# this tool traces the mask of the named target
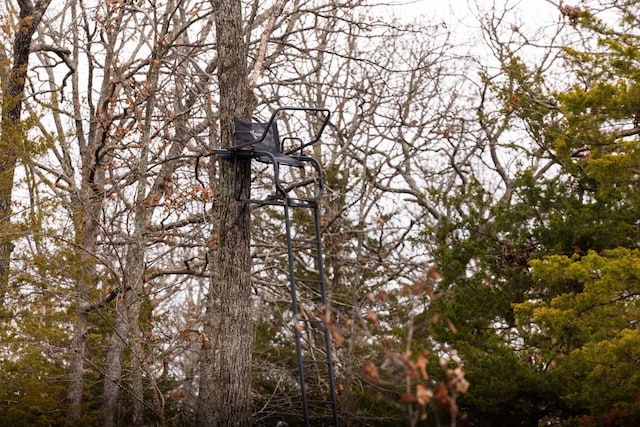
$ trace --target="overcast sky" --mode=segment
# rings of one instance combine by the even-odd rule
[[[414,19],[422,17],[428,20],[442,21],[452,28],[461,28],[463,33],[470,31],[477,26],[477,17],[480,11],[486,13],[492,9],[499,10],[510,9],[509,19],[514,25],[523,26],[530,31],[546,26],[557,21],[560,14],[557,8],[552,5],[548,0],[412,0],[391,0],[393,12],[408,19]]]

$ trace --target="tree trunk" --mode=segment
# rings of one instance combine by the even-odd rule
[[[77,305],[76,314],[76,321],[74,326],[74,330],[71,342],[71,352],[69,370],[69,389],[68,393],[69,405],[67,416],[67,425],[75,425],[81,416],[81,409],[84,384],[83,379],[84,361],[84,357],[86,349],[86,337],[88,322],[88,313],[81,305]],[[80,298],[76,298],[76,304],[81,304]]]
[[[126,323],[127,313],[128,293],[117,297],[116,316],[113,334],[109,337],[104,376],[104,384],[101,407],[102,417],[102,425],[105,427],[111,427],[116,425],[116,420],[118,413],[118,401],[121,384],[122,369],[121,356],[127,337],[129,329]]]
[[[142,299],[144,298],[143,294],[136,292],[133,296],[134,300],[129,308],[130,347],[131,349],[131,359],[130,363],[131,367],[130,373],[131,377],[131,390],[133,397],[132,407],[133,405],[132,422],[133,426],[143,426],[145,421],[144,410],[145,406],[144,385],[144,376],[143,376],[145,360],[142,347],[142,332],[140,326],[140,316]],[[143,283],[141,279],[140,284],[141,291]]]
[[[20,120],[32,38],[51,0],[38,0],[35,5],[29,0],[18,1],[20,7],[19,22],[14,37],[12,57],[13,63],[8,75],[3,79],[2,88],[2,121],[0,129],[0,192],[0,229],[3,234],[0,235],[0,306],[3,302],[6,289],[8,285],[10,260],[13,247],[10,229],[11,207],[11,200],[15,168],[18,156],[18,150],[22,147],[24,130],[20,129]]]
[[[90,288],[96,281],[96,261],[94,257],[97,245],[97,234],[100,203],[93,198],[89,198],[83,202],[77,199],[75,204],[78,212],[83,212],[74,220],[76,236],[75,240],[77,247],[82,248],[77,267],[78,271],[74,299],[76,306],[75,312],[76,316],[71,343],[71,350],[69,370],[69,388],[68,393],[69,407],[67,415],[67,424],[74,425],[80,420],[84,382],[84,364],[86,348],[86,338],[88,327],[88,317],[90,309]]]
[[[98,221],[101,206],[98,200],[94,197],[91,189],[94,183],[89,181],[88,174],[84,173],[82,179],[82,183],[77,192],[78,196],[72,198],[72,211],[77,213],[74,219],[75,242],[78,248],[82,248],[80,255],[79,275],[76,284],[74,299],[76,306],[75,312],[76,316],[71,343],[71,352],[69,370],[69,387],[68,394],[69,408],[67,414],[67,425],[76,425],[81,419],[84,384],[84,376],[86,345],[86,338],[88,327],[88,318],[90,307],[90,290],[96,279],[95,259],[93,258],[97,245]],[[72,95],[77,137],[84,143],[78,144],[85,149],[81,151],[83,163],[87,163],[91,155],[86,149],[87,145],[84,141],[84,135],[82,126],[81,97],[79,90],[79,75],[75,72],[72,76]],[[78,69],[79,57],[78,49],[73,49],[73,59],[74,68]],[[74,30],[72,35],[74,47],[79,45],[78,35]],[[75,4],[71,8],[73,21],[77,20]]]
[[[234,173],[238,172],[240,181],[246,185],[241,192],[247,197],[250,170],[248,163],[241,163],[236,171],[232,161],[220,161],[220,172],[217,184],[216,222],[212,243],[214,247],[214,259],[207,322],[216,329],[208,331],[213,343],[210,350],[212,368],[204,367],[203,372],[213,372],[213,378],[204,381],[209,385],[202,392],[211,392],[211,399],[203,400],[205,419],[199,421],[210,426],[252,426],[251,373],[251,361],[253,341],[251,294],[250,221],[248,206],[244,203],[236,201],[233,194]],[[218,62],[218,82],[220,97],[220,146],[227,147],[233,145],[233,115],[249,118],[252,108],[247,81],[246,49],[242,29],[241,0],[213,0],[216,23]]]
[[[155,197],[160,198],[163,186],[155,185],[147,196],[147,174],[149,159],[149,147],[151,140],[153,113],[156,106],[156,94],[158,87],[160,57],[163,50],[157,40],[155,40],[150,69],[147,76],[147,81],[149,89],[145,107],[143,134],[140,140],[140,159],[137,170],[137,180],[133,242],[128,246],[127,257],[127,266],[124,273],[122,290],[124,297],[124,307],[116,310],[116,322],[107,357],[107,365],[103,404],[104,426],[114,425],[120,385],[122,351],[130,338],[132,353],[131,364],[132,368],[131,383],[133,396],[133,425],[142,425],[144,421],[143,357],[140,344],[141,336],[139,321],[141,303],[144,297],[145,237],[149,222],[155,209],[151,200]],[[171,172],[171,168],[164,167],[158,180],[167,179]],[[165,27],[163,33],[169,30]],[[166,20],[165,25],[170,21]]]

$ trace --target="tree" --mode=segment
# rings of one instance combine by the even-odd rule
[[[622,425],[637,422],[638,409],[633,396],[637,396],[637,383],[633,368],[621,360],[635,357],[630,349],[636,339],[636,327],[632,318],[637,307],[635,283],[636,259],[637,238],[638,196],[636,189],[638,162],[637,90],[638,74],[629,64],[635,61],[638,38],[632,28],[638,17],[638,8],[622,6],[616,9],[619,29],[598,19],[594,11],[583,9],[562,10],[565,15],[572,11],[578,13],[575,23],[596,35],[599,44],[585,49],[568,49],[568,60],[575,70],[577,84],[557,96],[559,108],[565,118],[561,135],[555,138],[555,148],[562,163],[572,176],[574,201],[564,218],[555,217],[550,221],[551,229],[556,232],[560,256],[549,256],[531,264],[536,287],[550,290],[547,297],[538,302],[530,301],[517,306],[523,315],[521,324],[526,330],[525,339],[539,342],[540,355],[550,374],[562,388],[561,397],[567,403],[566,417],[571,422],[578,420],[586,424]],[[528,329],[533,323],[543,328],[538,332]],[[616,392],[619,388],[627,390],[623,395]]]
[[[166,276],[179,277],[201,274],[202,265],[198,261],[186,266],[181,258],[184,245],[163,241],[164,237],[181,227],[198,226],[204,222],[205,215],[190,216],[181,199],[173,197],[173,188],[180,185],[176,170],[190,166],[183,153],[193,133],[183,112],[197,109],[201,101],[196,90],[181,98],[169,89],[160,97],[160,88],[205,87],[208,78],[195,63],[180,61],[175,65],[170,61],[202,47],[189,42],[186,29],[207,20],[207,15],[181,13],[183,4],[169,4],[162,14],[150,16],[144,10],[111,3],[93,9],[77,3],[68,3],[62,15],[82,24],[67,38],[54,39],[64,60],[58,62],[43,51],[39,59],[45,66],[45,92],[50,98],[37,98],[42,107],[54,110],[55,137],[47,132],[49,123],[41,123],[39,129],[49,140],[59,140],[50,157],[45,157],[35,164],[40,189],[63,207],[55,218],[69,221],[75,226],[71,230],[51,224],[44,234],[52,257],[62,257],[68,263],[55,272],[60,283],[73,283],[73,287],[57,289],[60,295],[73,295],[75,312],[68,321],[74,323],[71,355],[68,423],[92,423],[100,400],[105,424],[113,423],[115,417],[131,417],[140,423],[141,412],[150,410],[161,423],[164,416],[161,393],[154,374],[160,346],[154,346],[150,295],[157,295],[156,283]],[[138,20],[138,49],[128,50],[122,46],[136,32],[121,24],[129,19]],[[189,189],[196,205],[206,205],[211,199],[194,182],[184,185]],[[118,413],[121,389],[132,404],[132,413]],[[91,379],[100,374],[107,378],[101,395],[86,377],[87,370]],[[63,20],[48,23],[50,35],[66,34]],[[66,130],[65,114],[74,118],[72,130]],[[197,246],[186,259],[198,259]],[[157,265],[160,253],[166,254],[161,269]],[[155,301],[170,301],[172,291]],[[167,114],[167,120],[160,125],[155,118]],[[162,67],[172,68],[174,73],[158,72]],[[77,73],[86,69],[86,81]],[[175,27],[168,29],[176,16]],[[53,72],[62,68],[67,74]],[[71,54],[64,55],[66,45]],[[104,47],[93,52],[95,45]]]
[[[393,414],[369,413],[380,386],[363,371],[369,359],[382,364],[386,351],[406,346],[406,292],[383,297],[390,287],[415,284],[430,269],[407,241],[417,235],[419,221],[438,217],[422,193],[430,179],[445,187],[455,168],[433,172],[428,159],[449,146],[431,144],[433,134],[445,134],[453,100],[440,95],[444,79],[453,75],[445,32],[438,26],[419,26],[375,16],[376,11],[359,2],[215,2],[183,0],[166,2],[68,2],[59,7],[38,33],[35,65],[30,68],[27,103],[35,124],[29,135],[44,147],[25,169],[18,186],[29,197],[13,200],[35,219],[19,223],[27,232],[16,238],[14,282],[10,301],[24,320],[30,312],[43,313],[30,323],[15,321],[7,331],[29,345],[8,345],[2,366],[20,367],[27,390],[40,385],[48,410],[42,410],[42,424],[83,424],[152,423],[250,423],[252,419],[271,424],[283,419],[296,423],[300,418],[289,330],[289,295],[283,285],[274,243],[282,228],[281,218],[266,209],[253,211],[257,226],[252,233],[254,267],[250,269],[248,211],[231,197],[232,167],[212,157],[213,148],[232,144],[232,115],[267,117],[274,105],[311,104],[335,111],[322,146],[314,151],[326,172],[327,190],[323,206],[328,278],[333,296],[334,330],[343,416],[346,421],[402,419],[410,407],[412,420],[419,414],[417,402],[401,403],[398,383],[385,388],[385,406]],[[51,351],[37,361],[43,380],[29,382],[29,367],[41,347]],[[6,413],[39,413],[23,398]],[[258,320],[258,346],[251,363],[252,321]],[[415,201],[408,219],[402,196]],[[383,345],[375,345],[372,336],[394,337]],[[53,382],[66,367],[68,382]],[[313,304],[313,289],[304,289],[309,301]],[[300,255],[298,269],[309,268]]]
[[[251,301],[250,211],[245,203],[235,199],[234,183],[236,179],[245,184],[240,193],[241,198],[249,198],[250,166],[246,160],[236,169],[233,162],[222,160],[219,167],[218,192],[216,203],[214,234],[211,238],[214,253],[206,319],[212,355],[203,360],[203,364],[213,364],[213,368],[205,366],[201,375],[214,375],[204,379],[205,389],[200,391],[204,413],[200,421],[201,425],[235,426],[252,426],[251,361],[253,342],[253,325]],[[247,50],[242,25],[242,3],[238,0],[221,0],[213,2],[216,28],[217,71],[219,96],[220,146],[227,149],[233,145],[234,135],[233,116],[249,119],[255,106],[247,81]]]
[[[12,51],[9,57],[4,50],[0,54],[0,69],[2,73],[2,94],[1,105],[2,109],[0,133],[0,149],[4,154],[0,162],[0,227],[3,231],[0,237],[0,304],[9,282],[9,268],[13,244],[10,231],[11,215],[11,200],[16,163],[22,154],[26,158],[29,154],[20,152],[20,147],[25,147],[25,132],[21,118],[23,107],[23,101],[31,50],[32,39],[50,3],[50,0],[38,0],[35,4],[30,0],[23,0],[18,2],[20,10],[13,37]]]
[[[607,384],[597,391],[593,390],[605,359],[617,360],[619,350],[634,341],[634,327],[629,324],[627,309],[613,309],[617,300],[633,312],[635,304],[634,286],[620,277],[620,288],[612,289],[609,283],[619,262],[631,268],[634,255],[625,251],[636,246],[637,197],[635,190],[637,127],[634,122],[636,73],[629,64],[634,61],[636,39],[631,30],[617,31],[595,18],[595,9],[568,7],[559,8],[560,26],[550,40],[559,42],[563,33],[576,37],[579,26],[601,35],[597,43],[589,44],[590,38],[565,39],[565,48],[556,52],[551,43],[535,42],[523,35],[524,26],[510,24],[504,29],[505,15],[493,15],[494,26],[485,26],[500,68],[481,75],[478,116],[481,149],[491,168],[461,180],[455,195],[442,198],[450,214],[434,227],[428,228],[427,241],[435,255],[442,279],[438,284],[439,295],[421,318],[428,322],[436,315],[449,319],[452,325],[431,322],[429,330],[437,341],[454,347],[463,361],[472,388],[459,402],[475,425],[492,425],[507,416],[525,426],[543,423],[629,423],[636,418],[635,410],[628,400],[608,391]],[[633,8],[620,8],[621,29],[635,18]],[[533,46],[547,46],[537,63],[523,52]],[[557,79],[559,71],[572,76],[569,82]],[[635,378],[628,372],[631,390],[635,389]],[[564,66],[555,61],[560,56]]]
[[[581,288],[580,292],[563,293],[545,302],[526,302],[516,306],[519,324],[528,345],[528,357],[542,369],[548,371],[548,376],[559,388],[559,394],[566,407],[563,419],[568,423],[580,422],[586,425],[626,425],[636,423],[640,417],[638,402],[640,384],[636,373],[638,334],[636,322],[638,307],[638,251],[619,248],[605,251],[600,255],[593,250],[581,257],[553,256],[532,262],[533,277],[540,287],[563,288],[570,284]]]

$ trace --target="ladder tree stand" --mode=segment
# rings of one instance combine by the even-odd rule
[[[261,188],[262,194],[249,194],[248,198],[242,198],[240,189],[247,183],[238,182],[238,174],[234,173],[234,195],[237,200],[260,206],[274,206],[282,208],[287,258],[287,273],[291,299],[292,321],[291,328],[295,342],[298,376],[304,425],[338,425],[336,394],[333,368],[330,329],[331,314],[327,298],[326,280],[324,274],[319,199],[325,187],[320,162],[306,153],[306,149],[319,142],[322,134],[329,121],[330,111],[323,108],[283,107],[275,110],[267,123],[254,123],[235,118],[234,147],[215,151],[215,155],[221,159],[233,162],[235,171],[241,162],[259,162],[271,169],[272,183],[268,186]],[[293,135],[287,122],[282,136],[278,125],[284,115],[298,118],[296,132],[301,126],[307,128]],[[296,258],[302,254],[304,258],[313,262],[312,268],[296,268]],[[305,210],[313,220],[313,227],[305,227],[297,222]],[[325,382],[312,386],[308,376],[313,373]],[[299,291],[301,287],[310,292],[313,301],[307,301]],[[311,303],[317,310],[315,315],[310,315],[303,305]],[[310,124],[299,120],[301,115],[305,118],[311,117]],[[318,346],[314,345],[315,340],[320,341]],[[312,415],[321,418],[312,420]],[[290,179],[293,175],[299,179]]]

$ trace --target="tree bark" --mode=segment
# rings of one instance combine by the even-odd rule
[[[74,299],[76,306],[75,312],[76,316],[71,343],[71,352],[69,370],[69,385],[68,396],[69,406],[66,420],[68,425],[76,425],[80,420],[82,413],[86,343],[90,298],[90,289],[96,278],[95,261],[92,257],[97,247],[98,221],[100,210],[100,205],[92,195],[91,189],[96,183],[88,181],[88,174],[84,173],[82,178],[82,182],[76,197],[72,197],[72,211],[77,213],[74,218],[75,242],[77,247],[81,248],[79,269],[83,272],[77,278]],[[72,88],[73,111],[75,118],[75,131],[79,140],[84,142],[79,145],[84,148],[82,158],[84,164],[91,156],[86,149],[82,124],[81,97],[79,90],[79,77],[77,72],[72,74]],[[79,57],[79,49],[74,49],[72,58],[74,69],[78,69]],[[79,46],[78,34],[75,30],[72,35],[74,46]],[[73,21],[77,19],[75,2],[71,6]]]
[[[214,258],[207,316],[208,334],[213,344],[209,350],[211,357],[204,360],[214,366],[204,366],[202,371],[214,376],[207,379],[201,393],[210,394],[210,399],[200,399],[201,404],[205,405],[203,418],[198,423],[210,426],[252,426],[251,369],[253,334],[251,294],[250,217],[247,204],[235,200],[233,192],[234,174],[238,173],[240,182],[245,183],[241,194],[247,197],[250,169],[248,163],[242,163],[236,170],[232,161],[222,160],[219,166],[219,176],[217,184],[218,199],[216,205],[214,234],[211,239],[214,251]],[[247,78],[247,50],[243,33],[241,2],[237,0],[213,0],[216,27],[218,62],[218,82],[220,97],[220,147],[232,146],[234,129],[233,115],[249,118],[253,108]]]
[[[15,32],[12,55],[13,63],[6,79],[2,85],[2,122],[0,130],[0,183],[0,229],[3,233],[0,237],[0,304],[3,303],[5,291],[8,285],[10,260],[13,247],[10,230],[11,206],[14,174],[20,146],[22,145],[23,131],[20,127],[22,104],[31,48],[31,42],[36,29],[49,5],[52,0],[38,0],[35,5],[31,0],[18,0],[20,9],[18,26]]]

